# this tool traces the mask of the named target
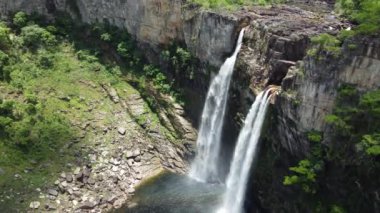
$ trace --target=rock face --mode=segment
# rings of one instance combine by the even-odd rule
[[[217,67],[221,64],[226,55],[232,52],[234,47],[234,42],[236,38],[238,25],[241,20],[234,16],[222,15],[210,12],[206,12],[193,5],[189,6],[187,2],[180,0],[159,0],[151,1],[131,0],[115,1],[95,0],[91,1],[83,0],[74,1],[68,0],[39,0],[31,2],[27,0],[0,1],[0,14],[6,14],[13,11],[23,10],[29,12],[37,12],[48,15],[58,10],[70,12],[73,16],[87,23],[106,22],[119,27],[127,29],[129,33],[139,41],[142,46],[153,51],[148,53],[147,57],[156,60],[161,50],[162,46],[167,46],[174,42],[179,43],[184,43],[193,54],[198,57],[201,61]]]
[[[289,72],[283,82],[284,95],[279,98],[277,103],[276,108],[279,113],[279,120],[280,124],[277,129],[279,135],[285,135],[280,140],[283,146],[292,153],[297,154],[305,153],[308,146],[304,138],[307,131],[315,130],[317,131],[328,132],[326,124],[324,120],[325,116],[332,113],[339,87],[345,84],[352,85],[361,92],[365,92],[380,88],[380,58],[379,49],[380,45],[379,40],[364,40],[356,41],[356,50],[349,50],[346,44],[343,50],[344,56],[339,59],[328,58],[318,61],[311,57],[307,57],[300,65]],[[291,128],[288,124],[294,124]],[[296,100],[297,104],[294,104]]]
[[[229,15],[204,11],[198,7],[181,0],[122,0],[116,1],[94,0],[90,1],[84,0],[71,1],[67,0],[36,0],[32,2],[27,0],[9,0],[0,2],[0,14],[5,14],[10,11],[24,10],[28,12],[35,11],[44,14],[51,14],[56,10],[68,11],[74,16],[87,23],[106,22],[128,30],[146,52],[146,57],[153,62],[158,64],[161,50],[173,43],[185,45],[200,61],[202,65],[207,64],[217,68],[233,50],[238,32],[243,26],[249,25],[233,78],[230,94],[228,117],[224,138],[228,142],[233,142],[236,138],[227,136],[234,132],[236,137],[240,125],[258,91],[271,84],[281,85],[283,92],[274,105],[273,125],[267,128],[271,132],[266,134],[276,148],[264,146],[262,155],[274,154],[283,157],[283,161],[273,169],[273,174],[283,177],[289,166],[295,163],[290,159],[306,155],[309,149],[305,133],[312,130],[325,131],[327,127],[323,118],[332,111],[337,95],[337,90],[341,84],[351,84],[363,92],[380,87],[380,40],[358,40],[355,51],[345,47],[342,57],[338,59],[327,58],[319,61],[305,55],[310,45],[310,37],[324,32],[333,33],[348,26],[338,21],[331,13],[319,14],[288,6],[277,6],[269,8],[246,8]],[[124,154],[124,159],[110,162],[109,169],[114,173],[120,172],[118,161],[132,169],[153,156],[148,153],[153,152],[156,158],[161,160],[166,168],[182,168],[181,153],[164,144],[161,148],[153,147],[141,154],[133,151],[141,148],[137,145]],[[199,103],[203,93],[207,90],[210,71],[201,66],[197,70],[193,92],[194,102]],[[264,183],[258,190],[268,190],[258,197],[264,208],[271,209],[269,199],[275,203],[283,203],[283,200],[278,200],[279,194],[267,193],[271,190],[266,188],[263,173],[258,172],[257,185]],[[126,106],[132,115],[137,116],[144,114],[144,110],[141,106],[141,96],[131,96]],[[178,131],[194,139],[190,126],[180,117],[175,117],[175,123],[180,123],[183,128]],[[282,191],[281,180],[274,179],[272,187]],[[120,101],[113,91],[105,89],[116,104]],[[283,209],[297,212],[297,208],[288,204]],[[119,207],[119,201],[109,197],[109,202]],[[141,180],[140,172],[136,172],[133,180]],[[133,189],[119,185],[123,190],[132,193]],[[110,184],[118,184],[118,178],[111,178]],[[83,172],[76,174],[82,182]],[[128,133],[120,129],[119,134],[123,135]],[[274,165],[267,164],[262,171]],[[154,130],[148,128],[151,134],[155,134]],[[158,153],[167,153],[168,156],[163,156]],[[164,122],[169,119],[162,116]],[[168,129],[175,129],[168,124]],[[330,5],[326,5],[327,11]]]

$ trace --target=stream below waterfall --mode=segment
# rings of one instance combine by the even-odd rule
[[[132,201],[137,204],[136,207],[130,208],[125,207],[115,212],[117,213],[210,213],[214,212],[221,204],[224,191],[224,186],[219,184],[210,184],[198,182],[186,176],[170,173],[164,173],[143,184],[137,189]]]

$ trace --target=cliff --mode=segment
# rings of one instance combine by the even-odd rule
[[[160,56],[161,51],[173,44],[184,45],[201,63],[193,65],[196,69],[193,81],[181,81],[181,85],[193,104],[187,107],[196,123],[200,113],[201,105],[214,69],[220,66],[233,49],[238,32],[244,26],[249,26],[244,39],[244,44],[237,63],[230,92],[228,115],[224,138],[226,146],[233,144],[242,121],[257,92],[269,85],[280,85],[283,91],[274,104],[265,140],[274,146],[264,145],[262,157],[271,154],[283,157],[283,162],[274,169],[273,174],[280,176],[268,181],[256,181],[287,192],[281,185],[280,179],[286,174],[287,168],[309,153],[310,146],[306,133],[313,130],[327,133],[324,137],[329,138],[329,126],[325,121],[325,116],[332,113],[338,96],[338,89],[341,85],[348,84],[352,85],[362,92],[371,91],[380,87],[380,56],[378,39],[360,39],[353,41],[358,48],[350,49],[347,45],[343,46],[342,56],[337,59],[327,58],[320,60],[307,55],[307,50],[311,47],[310,38],[321,33],[335,34],[350,25],[342,22],[330,12],[328,6],[321,12],[313,12],[293,6],[284,6],[243,8],[232,13],[207,11],[181,0],[127,0],[113,1],[95,0],[91,1],[81,0],[76,1],[64,0],[40,0],[32,2],[25,0],[0,1],[0,14],[21,10],[40,13],[52,16],[57,11],[65,11],[86,23],[105,22],[127,30],[139,42],[139,47],[145,50],[145,56],[152,62],[166,67]],[[265,209],[269,209],[268,200],[276,194],[270,188],[258,196]],[[285,209],[298,209],[290,204]],[[173,77],[181,78],[181,73]],[[255,191],[264,190],[264,186]],[[281,203],[282,199],[275,202]]]

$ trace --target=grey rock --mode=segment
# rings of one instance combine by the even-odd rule
[[[133,157],[136,157],[140,155],[141,153],[140,149],[137,149],[133,151]]]
[[[134,153],[132,153],[134,152],[129,150],[127,151],[126,152],[126,158],[132,158]]]
[[[48,189],[47,193],[50,195],[55,196],[55,197],[58,196],[58,191],[54,189]]]
[[[80,167],[76,167],[76,169],[74,171],[74,175],[78,175],[80,173],[81,169]]]
[[[49,211],[53,211],[57,209],[57,208],[54,204],[50,203],[46,203],[48,204],[45,204],[44,208]]]
[[[40,202],[36,201],[34,201],[30,203],[29,207],[32,209],[38,209],[40,206]]]
[[[136,191],[135,190],[134,188],[130,188],[126,191],[130,194],[132,194]]]
[[[91,172],[92,171],[88,168],[84,168],[86,169],[83,169],[83,176],[88,177],[90,176]]]
[[[111,195],[105,198],[105,199],[108,203],[113,204],[118,198],[118,196],[114,194],[112,195]]]
[[[70,173],[69,172],[66,176],[66,180],[69,184],[70,183],[73,181],[73,175]]]
[[[88,184],[93,185],[95,184],[95,180],[93,178],[89,178],[87,181]]]
[[[142,157],[138,156],[134,159],[136,162],[141,162],[141,158]]]
[[[118,127],[118,133],[122,135],[125,135],[126,131],[127,130],[123,127]]]
[[[86,202],[80,204],[78,208],[79,209],[92,209],[98,204],[95,202],[86,201]]]
[[[84,173],[80,172],[79,173],[75,175],[75,179],[79,181],[83,181],[83,174]]]
[[[113,204],[113,206],[116,210],[117,209],[121,208],[123,204],[123,200],[121,199],[116,200]]]

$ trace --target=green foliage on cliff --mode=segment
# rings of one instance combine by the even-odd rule
[[[310,153],[306,159],[299,161],[297,166],[291,167],[289,169],[293,174],[289,176],[285,176],[283,182],[284,186],[297,185],[301,186],[302,190],[307,193],[311,194],[315,194],[318,190],[317,179],[318,173],[322,171],[324,164],[321,158],[323,153],[323,148],[321,143],[323,139],[322,134],[316,131],[312,131],[307,133],[307,137],[310,143]]]
[[[28,17],[26,13],[22,12],[17,12],[19,13],[16,13],[13,19],[13,23],[16,27],[21,28],[26,26],[28,21]]]
[[[338,0],[336,6],[338,11],[352,20],[358,23],[358,25],[355,31],[361,34],[370,34],[370,35],[379,33],[380,29],[380,1],[376,0]]]
[[[285,176],[283,184],[287,186],[297,186],[308,195],[316,207],[321,212],[326,211],[327,206],[337,203],[342,204],[334,208],[328,211],[341,212],[345,209],[349,209],[354,212],[364,208],[368,210],[373,208],[370,203],[374,203],[376,198],[372,197],[371,193],[378,188],[380,183],[378,179],[372,178],[380,175],[380,165],[379,161],[380,153],[380,90],[375,90],[366,92],[362,92],[352,85],[342,85],[338,90],[338,95],[333,113],[325,117],[325,120],[328,125],[327,130],[329,136],[326,140],[321,133],[313,131],[307,134],[310,150],[305,159],[300,160],[298,165],[289,168],[291,175]],[[339,189],[344,189],[344,199],[341,199]]]
[[[308,55],[315,57],[319,60],[322,55],[331,55],[335,58],[338,58],[341,54],[341,49],[340,44],[341,46],[341,41],[334,36],[331,35],[326,33],[324,33],[317,36],[311,38],[311,43],[312,41],[313,47],[309,50],[308,51]]]

